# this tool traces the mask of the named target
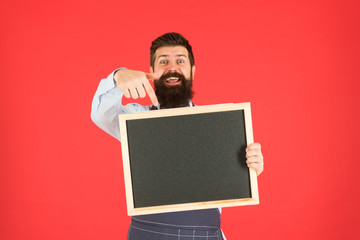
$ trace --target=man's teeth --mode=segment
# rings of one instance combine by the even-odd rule
[[[168,81],[174,81],[180,79],[176,77],[171,77],[165,80]]]

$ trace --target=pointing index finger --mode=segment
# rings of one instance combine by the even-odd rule
[[[154,91],[152,87],[148,81],[145,81],[143,84],[143,85],[145,89],[148,94],[151,101],[154,106],[158,106],[158,100]]]

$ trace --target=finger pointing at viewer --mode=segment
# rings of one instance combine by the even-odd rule
[[[132,70],[126,69],[121,69],[115,73],[114,78],[115,81],[120,90],[123,92],[126,98],[131,98],[135,99],[139,98],[144,98],[147,93],[153,105],[158,106],[158,101],[154,91],[149,81],[158,78],[157,73],[145,73],[141,71]]]

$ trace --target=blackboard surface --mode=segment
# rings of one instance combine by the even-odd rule
[[[138,208],[174,204],[244,198],[251,198],[251,189],[249,181],[249,170],[246,165],[245,150],[247,145],[245,129],[244,110],[229,111],[190,115],[161,117],[157,118],[128,120],[126,123],[134,207]]]
[[[259,204],[259,199],[256,173],[254,169],[249,169],[246,165],[245,149],[247,145],[253,143],[252,125],[250,103],[225,104],[190,107],[131,113],[118,115],[119,121],[126,195],[127,211],[129,216],[225,207],[241,206]]]

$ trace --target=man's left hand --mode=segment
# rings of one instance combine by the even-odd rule
[[[261,150],[261,145],[258,143],[251,143],[253,144],[249,144],[246,149],[246,156],[247,160],[246,162],[248,167],[253,168],[256,172],[257,176],[258,176],[262,173],[264,169],[264,165],[263,156]]]

